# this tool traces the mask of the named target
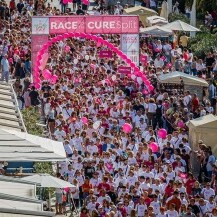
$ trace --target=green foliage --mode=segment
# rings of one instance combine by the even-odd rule
[[[22,114],[25,125],[28,132],[28,133],[39,136],[42,136],[43,132],[43,128],[40,126],[36,125],[36,123],[40,121],[40,115],[38,111],[34,108],[32,107],[28,107],[30,108],[27,108],[23,110],[22,109]]]
[[[40,120],[40,114],[37,110],[36,108],[31,107],[23,110],[22,111],[23,120],[24,122],[28,133],[39,136],[43,136],[43,127],[37,125],[37,124]],[[53,173],[52,167],[52,163],[50,162],[35,162],[34,164],[35,172],[38,173],[46,173],[52,175]],[[43,198],[44,200],[48,198],[49,192],[50,191],[52,195],[54,192],[54,190],[46,188],[43,189]],[[41,195],[40,188],[37,188],[37,195]]]
[[[216,49],[217,47],[217,36],[207,31],[202,31],[198,33],[197,33],[196,37],[190,39],[189,44],[189,46],[192,50],[195,55],[196,56],[200,58],[204,58],[206,54],[207,53]]]
[[[186,23],[190,23],[189,17],[188,19],[185,15],[182,14],[170,13],[168,19],[169,22],[174,22],[172,21],[180,20]]]
[[[217,7],[217,1],[215,0],[197,0],[197,6],[196,4],[197,13],[204,14],[205,14],[206,11],[209,11],[210,12],[216,9]],[[193,2],[193,0],[186,0],[185,2],[187,6],[189,6],[191,9]]]
[[[40,114],[37,110],[37,109],[33,107],[30,107],[23,110],[22,111],[23,120],[24,122],[28,133],[34,135],[39,136],[43,136],[43,127],[37,125],[37,124],[40,120]],[[38,173],[46,173],[51,174],[53,173],[52,166],[51,162],[37,162],[34,164],[35,172]]]

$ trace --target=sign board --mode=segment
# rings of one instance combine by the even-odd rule
[[[32,19],[32,40],[31,38],[32,44],[32,64],[34,68],[36,60],[37,54],[43,45],[49,40],[48,35],[53,34],[76,33],[76,32],[88,34],[139,34],[139,16],[133,15],[105,15],[101,16],[53,16],[41,17],[33,16]],[[107,56],[111,55],[107,53]],[[131,55],[132,58],[136,58],[134,57]]]
[[[99,57],[102,58],[111,58],[112,56],[112,51],[103,51],[103,50],[99,52]]]
[[[122,52],[126,54],[138,67],[139,65],[139,34],[125,34],[121,35],[121,48]]]
[[[121,66],[119,67],[118,68],[118,72],[122,74],[130,74],[131,72],[131,67]]]
[[[107,15],[105,16],[63,16],[41,17],[32,17],[32,35],[39,34],[60,34],[70,32],[75,32],[91,34],[139,34],[139,17],[134,15],[130,16],[130,15],[125,16]]]

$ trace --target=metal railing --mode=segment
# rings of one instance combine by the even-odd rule
[[[25,132],[27,132],[27,130],[24,123],[21,112],[20,113],[19,105],[17,99],[17,95],[14,89],[12,84],[10,84],[13,95],[14,96],[15,108],[17,112],[19,117],[19,121],[20,121],[22,126],[22,130]]]

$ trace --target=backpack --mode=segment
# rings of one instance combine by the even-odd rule
[[[161,117],[162,115],[162,108],[163,106],[161,104],[160,108],[158,105],[156,111],[156,116]]]

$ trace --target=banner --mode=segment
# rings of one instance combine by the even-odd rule
[[[111,58],[112,56],[112,51],[100,51],[99,53],[99,57],[102,58]]]
[[[131,72],[131,67],[121,66],[119,67],[118,68],[118,72],[122,74],[130,74]]]
[[[38,51],[39,52],[43,45],[47,43],[48,41],[48,35],[32,35],[31,40],[31,49],[32,53],[31,55],[32,63],[32,67],[34,67],[36,61],[37,55]]]
[[[70,32],[77,32],[91,34],[139,34],[139,17],[135,15],[120,16],[112,15],[107,15],[105,16],[63,16],[57,17],[59,16],[43,17],[32,17],[32,34],[58,34]]]
[[[129,58],[138,66],[139,66],[139,34],[125,34],[121,35],[121,48],[122,52],[124,52],[128,57]]]

